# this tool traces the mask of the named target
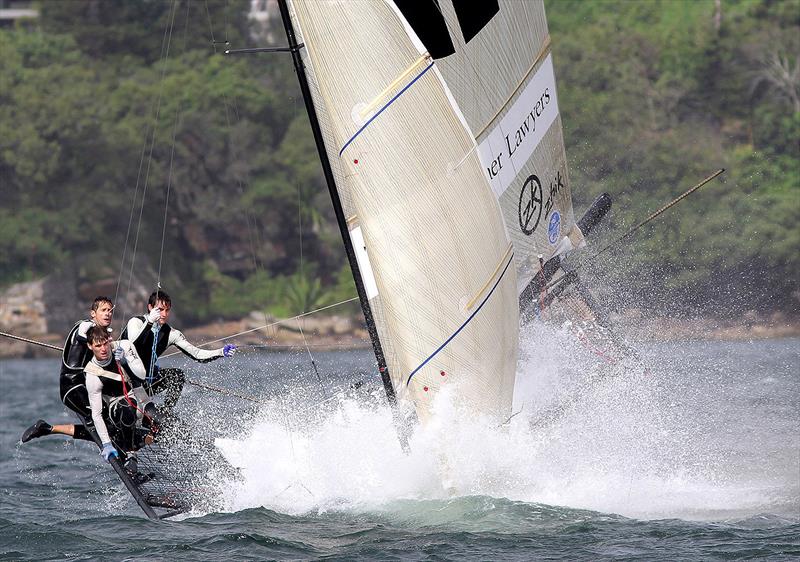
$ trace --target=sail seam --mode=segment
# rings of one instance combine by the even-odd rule
[[[525,84],[533,70],[550,52],[550,48],[551,40],[549,34],[545,39],[542,47],[527,71],[504,103],[480,131],[475,135],[475,139],[477,139],[490,127],[502,112],[503,112],[522,86]]]
[[[339,156],[341,157],[346,148],[384,111],[417,81],[435,64],[432,61],[424,70],[394,96],[372,117],[346,142],[339,152]]]
[[[493,294],[500,282],[504,277],[510,266],[513,261],[513,251],[511,256],[502,273],[495,283],[491,290],[476,309],[458,329],[427,358],[411,372],[407,379],[406,383],[407,387],[413,376],[418,372],[432,359],[448,345],[472,320],[478,313]]]

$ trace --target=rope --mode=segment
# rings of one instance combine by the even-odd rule
[[[275,322],[270,323],[254,328],[229,335],[202,343],[197,347],[201,347],[227,340],[236,337],[271,327],[294,320],[344,304],[358,300],[358,297],[355,297],[342,301],[288,318],[276,320]],[[166,358],[176,355],[181,352],[176,351],[162,357]]]
[[[148,366],[147,382],[149,385],[153,385],[153,380],[155,368],[158,359],[157,350],[158,339],[160,330],[160,323],[157,319],[156,322],[152,324],[151,330],[153,334],[153,342],[151,352],[149,367]]]
[[[259,403],[265,404],[269,403],[264,400],[251,396],[238,393],[227,389],[206,384],[186,378],[185,382],[195,386],[223,394]],[[0,336],[6,337],[12,339],[58,351],[63,351],[63,347],[53,345],[0,331]]]
[[[115,361],[118,371],[120,375],[123,389],[123,395],[129,406],[130,406],[142,414],[143,418],[147,418],[149,422],[151,435],[155,433],[155,425],[152,419],[144,410],[140,409],[136,403],[132,401],[128,394],[128,391],[126,383],[127,375],[125,374],[119,361]]]
[[[575,267],[570,273],[567,273],[547,284],[545,289],[549,289],[557,285],[569,275],[589,263],[593,261],[602,254],[612,247],[617,245],[624,240],[629,237],[642,227],[650,222],[669,209],[723,173],[726,169],[722,168],[683,193],[648,216],[611,243],[607,245],[580,264]]]
[[[49,344],[18,336],[8,333],[0,331],[0,335],[8,338],[24,342],[59,351],[63,351],[63,348],[61,347]]]

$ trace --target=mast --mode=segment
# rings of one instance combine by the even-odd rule
[[[287,0],[278,0],[282,20],[310,123],[322,167],[347,257],[353,276],[361,306],[384,388],[395,422],[399,439],[404,450],[408,448],[407,437],[402,429],[402,422],[397,403],[396,393],[392,383],[379,337],[350,236],[345,216],[339,196],[330,162],[327,154],[321,129],[311,94],[300,51],[303,45],[298,44],[289,12]]]

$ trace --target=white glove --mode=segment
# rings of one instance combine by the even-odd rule
[[[152,324],[157,323],[160,317],[160,308],[156,307],[155,307],[148,313],[147,317],[147,321]]]
[[[116,347],[113,352],[114,359],[117,361],[124,361],[125,359],[124,350],[120,347]]]
[[[114,448],[113,444],[109,442],[109,443],[102,443],[102,449],[100,454],[105,460],[110,462],[110,457],[118,458],[118,451]]]

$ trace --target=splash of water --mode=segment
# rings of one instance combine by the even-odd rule
[[[227,508],[234,510],[263,506],[283,513],[296,514],[334,510],[373,510],[403,500],[426,500],[479,495],[620,514],[644,519],[674,517],[699,519],[760,512],[769,501],[766,487],[729,478],[724,469],[731,459],[709,453],[704,435],[697,435],[692,416],[661,384],[667,374],[631,369],[586,388],[586,373],[602,368],[595,355],[576,349],[574,339],[566,332],[540,327],[522,341],[514,410],[519,413],[504,426],[460,412],[448,392],[441,392],[434,407],[435,420],[413,434],[410,455],[401,452],[388,410],[377,393],[368,399],[342,394],[322,409],[310,409],[287,398],[277,399],[263,411],[247,436],[239,440],[218,440],[218,445],[228,459],[241,470],[241,480],[231,484]],[[558,414],[541,423],[541,415],[556,403]],[[579,398],[564,401],[570,394]]]

